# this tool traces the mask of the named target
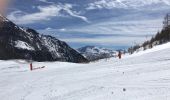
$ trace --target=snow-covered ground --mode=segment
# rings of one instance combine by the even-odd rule
[[[0,61],[0,100],[170,100],[170,43],[158,46],[146,51],[142,51],[133,55],[124,57],[122,60],[119,60],[114,58],[107,60],[102,60],[98,62],[87,64],[78,64],[59,62],[47,63],[49,62],[36,63],[38,62],[33,63],[33,66],[36,67],[46,66],[46,68],[38,70],[30,71],[29,68],[29,64],[22,61]]]

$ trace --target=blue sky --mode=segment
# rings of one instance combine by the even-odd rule
[[[153,36],[156,32],[162,28],[162,24],[163,18],[166,13],[170,12],[170,0],[13,0],[13,2],[8,10],[7,17],[11,20],[17,24],[21,26],[33,28],[43,34],[49,34],[54,36],[61,40],[65,41],[74,48],[76,48],[88,45],[93,45],[103,47],[111,48],[113,49],[126,48],[133,45],[137,43],[141,43],[146,40]]]

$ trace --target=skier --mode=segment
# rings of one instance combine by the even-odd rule
[[[120,50],[118,54],[119,59],[121,59],[122,54]]]

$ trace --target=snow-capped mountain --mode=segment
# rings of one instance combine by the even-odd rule
[[[87,59],[85,58],[79,53],[75,50],[73,49],[64,42],[57,39],[55,37],[44,35],[39,34],[39,33],[32,29],[26,28],[22,28],[16,25],[12,22],[10,21],[6,18],[2,16],[0,16],[0,59],[6,60],[7,59],[26,59],[38,61],[65,61],[78,63],[83,62],[87,62]]]
[[[117,52],[117,51],[110,50],[105,48],[103,48],[92,46],[87,46],[83,47],[76,50],[80,53],[86,58],[90,61],[98,60],[101,59],[108,58],[116,56]]]

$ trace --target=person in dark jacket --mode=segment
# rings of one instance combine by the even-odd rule
[[[121,59],[122,58],[122,54],[120,50],[118,54],[119,59]]]

